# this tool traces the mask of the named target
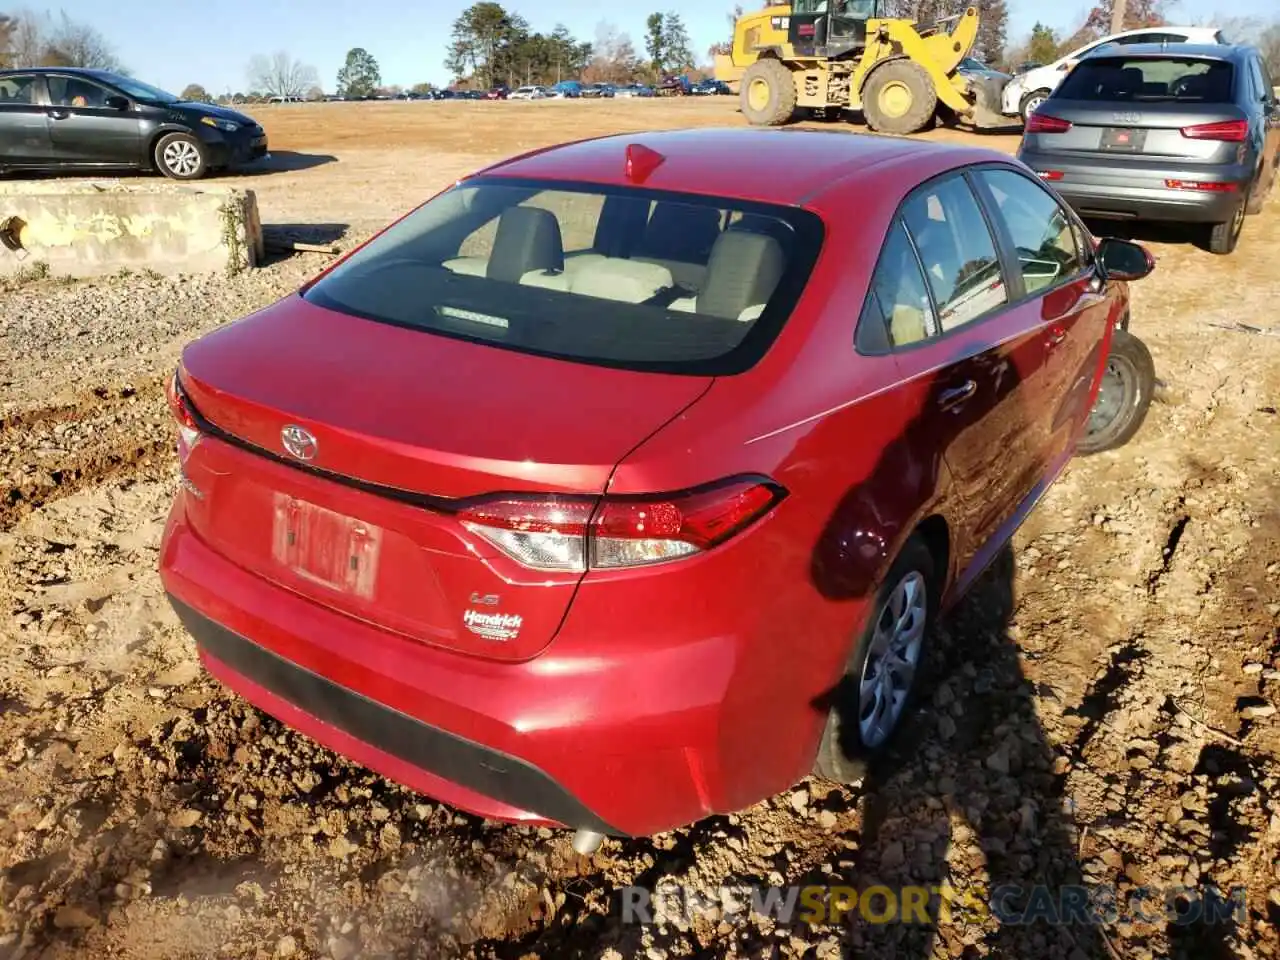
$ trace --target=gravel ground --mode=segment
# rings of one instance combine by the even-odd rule
[[[1280,338],[1222,330],[1213,323],[1277,326],[1279,217],[1276,203],[1249,224],[1239,255],[1220,260],[1172,237],[1149,237],[1162,260],[1156,276],[1135,288],[1134,332],[1150,343],[1165,388],[1140,436],[1127,449],[1075,462],[1018,535],[1007,565],[993,571],[944,627],[931,668],[932,698],[911,720],[895,756],[856,790],[808,782],[764,804],[650,840],[608,844],[590,859],[576,856],[561,833],[483,823],[343,762],[227,693],[203,675],[155,577],[158,540],[177,477],[162,387],[185,341],[288,293],[325,261],[302,255],[234,279],[121,277],[74,285],[50,280],[16,286],[0,297],[0,631],[0,957],[254,958],[793,957],[1280,957],[1280,479]],[[1232,923],[1169,924],[1155,914],[1119,916],[1097,928],[1006,924],[976,913],[931,927],[846,920],[820,925],[706,915],[644,927],[619,922],[624,887],[679,884],[705,892],[753,884],[1057,885],[1083,882],[1114,887],[1124,899],[1143,887],[1244,888],[1248,897]],[[459,173],[459,155],[441,152],[407,167],[394,156],[333,149],[340,162],[260,178],[265,220],[321,223],[320,197],[334,196],[350,242]],[[372,199],[338,191],[385,178],[387,188]],[[492,141],[499,153],[533,145],[519,138]]]

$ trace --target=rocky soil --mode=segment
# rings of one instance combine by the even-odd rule
[[[173,441],[161,390],[185,341],[291,291],[324,261],[300,256],[241,277],[171,280],[133,276],[76,284],[39,280],[0,295],[0,958],[521,958],[835,957],[1280,958],[1280,337],[1219,328],[1239,322],[1280,331],[1273,250],[1280,249],[1280,214],[1275,203],[1249,226],[1238,256],[1214,259],[1178,238],[1154,237],[1160,272],[1135,290],[1134,331],[1150,344],[1165,388],[1140,436],[1125,450],[1076,461],[1019,534],[1008,565],[993,571],[942,630],[932,666],[932,695],[911,720],[896,756],[856,791],[810,782],[756,807],[649,840],[608,844],[590,859],[573,854],[563,834],[481,822],[356,768],[246,705],[203,675],[155,577],[159,534],[175,485]],[[1109,917],[1100,927],[1009,924],[975,911],[932,927],[843,920],[819,925],[707,913],[644,927],[619,922],[624,887],[676,884],[701,891],[773,883],[1057,886],[1083,882],[1117,889],[1123,905],[1141,888],[1243,889],[1242,907],[1226,921],[1170,923],[1161,904]],[[267,192],[279,220],[288,195]],[[306,192],[324,186],[319,167]]]

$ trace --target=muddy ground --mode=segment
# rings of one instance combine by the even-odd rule
[[[1280,200],[1250,221],[1237,256],[1216,259],[1177,234],[1146,234],[1160,258],[1157,275],[1135,287],[1134,331],[1149,343],[1165,387],[1141,434],[1124,450],[1074,462],[1017,537],[1012,568],[992,574],[945,627],[931,704],[912,719],[895,759],[856,791],[809,783],[757,807],[651,840],[608,844],[591,859],[574,856],[563,834],[483,823],[351,766],[225,693],[202,674],[155,576],[158,538],[176,481],[172,437],[160,388],[187,340],[290,291],[326,260],[302,254],[234,279],[127,276],[73,284],[50,279],[10,286],[0,297],[0,957],[164,958],[381,957],[984,957],[1280,957],[1280,414],[1280,336],[1218,328],[1240,322],[1280,332]],[[349,245],[477,164],[546,142],[610,130],[741,123],[728,99],[694,103],[316,105],[261,111],[276,153],[265,170],[239,178],[259,191],[264,222]],[[957,914],[941,926],[700,918],[644,928],[618,922],[623,886],[677,883],[701,890],[769,883],[1073,884],[1084,879],[1130,898],[1138,888],[1244,889],[1240,908],[1214,921],[1168,923],[1161,903],[1113,916],[1101,928],[1006,925],[983,913]],[[1012,151],[1014,137],[981,138]]]

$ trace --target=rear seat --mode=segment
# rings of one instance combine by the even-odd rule
[[[785,264],[785,256],[781,244],[773,237],[744,230],[730,229],[721,235],[713,247],[707,269],[706,284],[696,297],[679,299],[668,307],[672,310],[747,322],[760,318],[781,277]]]
[[[668,305],[670,310],[749,322],[759,318],[780,279],[786,259],[782,244],[773,236],[736,226],[720,234],[716,219],[716,232],[705,266],[646,257],[622,258],[592,252],[564,255],[558,220],[549,211],[530,207],[514,207],[502,214],[490,257],[460,257],[444,262],[443,267],[459,274],[479,276],[629,303],[641,303],[676,285],[699,291],[696,296],[679,299]],[[700,282],[686,285],[675,267],[697,267]],[[696,225],[705,229],[712,221],[704,218]]]
[[[592,254],[565,257],[558,222],[550,211],[528,207],[516,207],[505,211],[500,221],[490,257],[459,257],[441,264],[454,273],[491,278],[630,303],[640,303],[675,285],[670,270],[660,265]]]

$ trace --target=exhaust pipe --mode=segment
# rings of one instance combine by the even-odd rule
[[[572,844],[574,851],[582,856],[588,856],[596,852],[602,844],[604,839],[603,834],[584,829],[579,829],[575,833]]]

